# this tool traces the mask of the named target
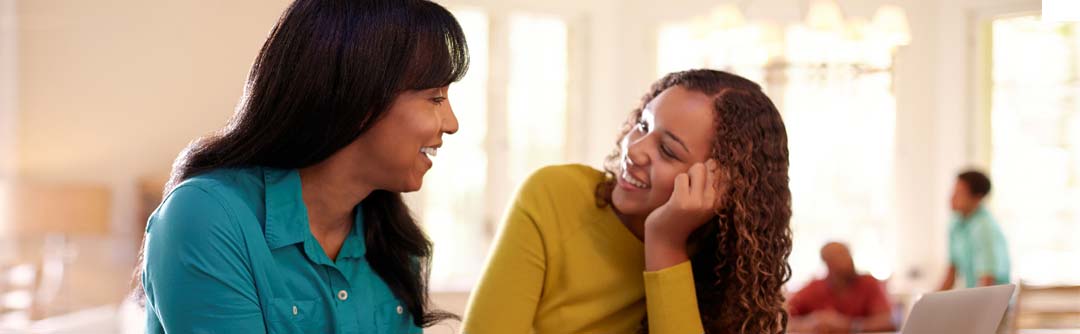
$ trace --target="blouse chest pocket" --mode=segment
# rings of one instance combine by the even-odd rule
[[[320,330],[316,312],[314,300],[302,300],[287,298],[274,298],[271,302],[270,308],[266,314],[268,317],[269,333],[313,333]]]
[[[375,312],[376,316],[376,322],[378,327],[379,333],[392,334],[410,334],[412,328],[411,317],[404,305],[394,298],[377,304]]]

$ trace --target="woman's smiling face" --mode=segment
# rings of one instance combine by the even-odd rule
[[[672,86],[658,95],[643,109],[635,127],[622,138],[619,145],[621,153],[616,186],[612,194],[612,203],[622,215],[644,217],[668,201],[673,190],[675,177],[682,173],[686,173],[693,164],[702,163],[711,157],[715,133],[714,124],[714,98],[703,93],[689,90],[679,86]]]

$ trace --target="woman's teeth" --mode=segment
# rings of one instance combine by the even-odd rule
[[[437,156],[437,151],[438,149],[434,147],[423,147],[420,149],[420,153],[424,154],[429,157],[433,157]]]
[[[649,187],[648,186],[645,182],[638,180],[632,176],[628,173],[624,171],[622,175],[622,178],[628,183],[638,188],[642,189],[646,189]]]

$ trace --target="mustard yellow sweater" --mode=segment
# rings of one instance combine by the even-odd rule
[[[564,165],[543,168],[532,175],[520,188],[497,235],[493,249],[478,287],[472,293],[465,316],[463,334],[567,333],[637,333],[647,310],[650,334],[699,334],[704,332],[698,312],[691,267],[687,262],[655,272],[644,272],[644,245],[619,220],[610,207],[597,208],[594,189],[603,178],[602,172],[583,165]]]

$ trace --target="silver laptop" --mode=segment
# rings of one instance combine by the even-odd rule
[[[1016,286],[1012,284],[987,287],[966,289],[926,294],[916,302],[908,319],[901,330],[902,334],[990,334],[995,333],[1005,313]]]

